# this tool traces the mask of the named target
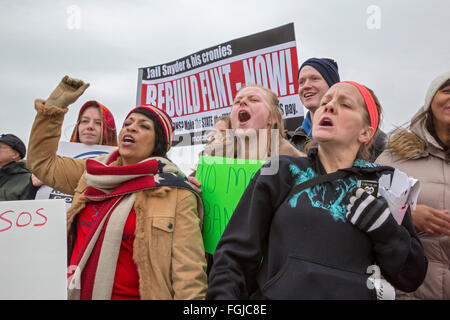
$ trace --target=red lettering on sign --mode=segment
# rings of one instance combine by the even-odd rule
[[[35,215],[33,215],[29,212],[25,211],[20,212],[16,218],[12,217],[8,218],[3,215],[10,213],[14,215],[16,212],[12,210],[8,210],[0,213],[0,233],[11,229],[15,220],[15,225],[20,228],[27,227],[33,222],[33,218],[36,219],[36,215],[41,217],[40,221],[31,225],[37,227],[45,225],[47,222],[47,218],[42,211],[44,210],[44,208],[40,208],[35,211]],[[2,220],[8,224],[6,227],[2,224]]]
[[[12,222],[4,217],[3,216],[4,214],[12,212],[13,213],[14,211],[9,210],[7,211],[6,211],[0,214],[0,219],[7,222],[8,224],[9,222],[9,226],[5,228],[1,229],[0,228],[0,232],[6,231],[10,229],[12,226]]]
[[[30,224],[32,220],[32,217],[30,213],[28,212],[21,212],[17,218],[16,222],[16,226],[19,227],[24,227]],[[29,219],[27,223],[23,224],[19,224],[19,219],[20,221],[21,216],[25,215],[24,214],[28,215]]]
[[[47,217],[43,214],[38,211],[43,210],[43,208],[38,208],[40,209],[36,210],[36,214],[44,218],[46,220],[42,223],[38,224],[34,224],[34,226],[41,226],[45,225],[47,221]]]

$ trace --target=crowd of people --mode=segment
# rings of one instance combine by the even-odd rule
[[[69,106],[79,98],[90,85],[81,80],[65,76],[45,100],[35,99],[36,116],[31,129],[27,157],[24,143],[13,134],[0,135],[0,201],[33,199],[38,187],[43,184],[75,197],[67,213],[68,293],[70,299],[393,299],[450,299],[450,72],[442,74],[431,82],[423,104],[407,126],[403,126],[386,135],[381,129],[382,107],[376,94],[366,86],[354,81],[341,81],[337,62],[328,58],[310,58],[301,65],[298,74],[298,92],[300,100],[308,111],[299,127],[290,135],[285,129],[277,95],[260,85],[249,85],[237,90],[229,116],[218,118],[201,154],[242,159],[264,160],[265,164],[251,180],[229,221],[213,255],[205,253],[202,236],[203,215],[202,186],[193,173],[187,176],[167,156],[174,132],[172,121],[164,111],[152,105],[140,105],[128,113],[118,134],[112,113],[98,101],[88,101],[81,107],[71,141],[85,144],[117,146],[117,151],[90,159],[75,159],[57,155],[62,125]],[[401,223],[396,221],[386,199],[376,191],[371,193],[362,187],[361,181],[377,182],[382,176],[393,176],[395,170],[400,170],[420,181],[421,188],[416,207],[408,207]],[[269,175],[262,172],[274,161],[278,162],[278,171]],[[374,266],[380,270],[381,279],[369,277],[368,270]]]

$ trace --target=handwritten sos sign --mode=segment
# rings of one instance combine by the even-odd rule
[[[0,201],[0,300],[9,299],[67,299],[66,286],[67,268],[66,212],[64,200],[30,200],[26,201]]]
[[[40,227],[45,225],[47,221],[45,214],[44,208],[37,208],[33,214],[27,211],[20,211],[20,213],[13,210],[0,211],[0,233],[10,230],[14,226],[19,228],[28,227],[26,226]],[[31,223],[36,220],[36,216],[41,217],[40,222],[36,223]],[[34,216],[34,221],[32,220]]]

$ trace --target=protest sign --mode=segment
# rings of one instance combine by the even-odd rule
[[[391,213],[399,225],[401,225],[408,206],[412,205],[412,209],[415,209],[417,203],[417,199],[420,191],[420,181],[412,177],[397,169],[395,170],[391,180],[391,175],[384,175],[379,178],[379,193],[387,202]]]
[[[0,201],[0,299],[67,299],[66,285],[67,281],[67,250],[66,227],[66,214],[63,200],[30,200],[26,201]]]
[[[206,252],[213,254],[225,228],[239,201],[254,174],[259,170],[265,161],[223,158],[206,156],[202,156],[197,168],[196,177],[201,183],[203,201],[205,210],[202,234]]]
[[[215,120],[222,115],[230,113],[234,97],[239,89],[243,86],[256,83],[268,88],[275,92],[279,98],[281,110],[288,130],[293,130],[300,125],[303,114],[303,108],[297,93],[298,89],[297,76],[298,66],[294,27],[292,23],[280,27],[220,44],[168,63],[139,69],[137,95],[137,105],[150,104],[162,109],[172,118],[175,130],[174,146],[183,146],[206,143],[206,137],[205,132],[212,129]]]
[[[83,159],[94,158],[101,154],[110,153],[117,149],[117,147],[102,145],[87,145],[82,143],[68,142],[60,142],[58,148],[57,155],[79,159]],[[37,200],[44,199],[63,199],[66,204],[66,210],[70,207],[74,196],[65,194],[46,185],[44,185],[37,191],[35,199]]]

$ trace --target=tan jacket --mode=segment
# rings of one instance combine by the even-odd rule
[[[421,190],[418,199],[418,204],[423,204],[441,210],[450,209],[450,163],[446,161],[445,155],[443,150],[428,131],[425,126],[425,120],[411,127],[411,131],[425,143],[422,148],[414,139],[405,138],[395,142],[399,146],[396,153],[392,148],[385,150],[378,158],[376,162],[380,164],[389,165],[393,166],[421,181]],[[419,236],[422,242],[427,257],[429,261],[427,274],[424,282],[417,291],[408,294],[402,293],[398,293],[398,298],[402,299],[450,299],[450,237],[446,236],[441,236],[437,237],[423,232],[419,232]],[[409,154],[415,159],[404,160]],[[399,151],[403,153],[403,158],[398,155]],[[424,109],[421,109],[416,115],[420,113]]]
[[[202,210],[202,205],[193,193],[187,190],[169,187],[162,187],[157,189],[137,192],[134,207],[136,214],[136,225],[133,258],[137,266],[139,277],[139,287],[141,299],[204,299],[207,287],[206,266],[198,209]],[[84,177],[85,167],[85,160],[62,157],[56,155],[64,116],[67,111],[56,107],[46,107],[43,100],[35,100],[35,107],[38,112],[33,125],[29,142],[27,163],[35,175],[46,184],[62,192],[69,194],[74,194],[72,205],[67,214],[68,248],[70,257],[73,241],[73,234],[76,227],[76,218],[88,201],[84,195],[87,185]],[[120,159],[113,165],[120,165]]]

